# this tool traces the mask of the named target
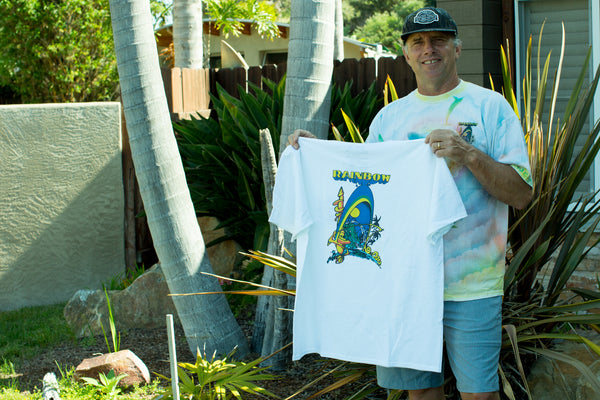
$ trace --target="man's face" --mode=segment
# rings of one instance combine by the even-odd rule
[[[407,39],[404,48],[404,54],[407,61],[415,73],[419,86],[425,85],[439,87],[450,84],[457,79],[456,61],[460,55],[461,47],[454,45],[454,38],[452,34],[444,32],[431,31],[433,32],[419,32],[411,34]]]

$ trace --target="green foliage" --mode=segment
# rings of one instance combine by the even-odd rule
[[[222,30],[226,38],[230,33],[237,37],[241,34],[243,26],[241,19],[248,19],[255,23],[260,35],[271,39],[279,36],[279,30],[276,21],[276,10],[273,5],[264,1],[254,0],[238,1],[240,0],[208,0],[203,2],[206,8],[206,12],[211,18],[215,20],[215,25],[218,29]]]
[[[217,359],[215,354],[209,359],[198,350],[195,363],[178,363],[179,386],[181,397],[192,400],[226,400],[232,398],[241,399],[242,392],[272,397],[278,397],[267,390],[259,386],[254,382],[275,379],[275,376],[261,373],[267,368],[259,368],[258,364],[263,361],[262,357],[248,363],[231,360],[235,350],[228,355],[221,359]],[[164,399],[172,399],[172,387],[167,387],[163,393]],[[167,380],[169,378],[161,377]]]
[[[154,30],[166,24],[168,19],[172,18],[172,12],[173,4],[172,0],[150,0],[150,6],[154,21]]]
[[[120,351],[120,333],[117,332],[112,311],[112,309],[107,289],[104,287],[104,291],[107,303],[107,306],[109,314],[109,326],[111,334],[112,344],[112,350],[105,330],[103,325],[100,321],[100,324],[107,347],[109,353],[116,352]]]
[[[227,238],[234,238],[244,249],[252,248],[265,249],[269,226],[267,220],[265,194],[262,176],[259,136],[259,130],[269,128],[275,148],[279,146],[284,90],[284,80],[278,84],[266,81],[273,95],[256,88],[251,83],[252,93],[247,93],[240,88],[240,99],[236,99],[219,86],[218,97],[212,97],[213,109],[218,118],[183,120],[174,124],[190,190],[196,211],[199,216],[210,215],[218,218],[226,229]]]
[[[354,32],[355,36],[368,43],[381,43],[387,49],[397,54],[402,54],[402,50],[400,44],[402,31],[398,27],[403,25],[404,18],[395,12],[386,11],[375,13],[366,20],[363,26],[357,28]]]
[[[330,122],[333,129],[329,136],[329,140],[333,138],[332,134],[336,129],[345,140],[351,139],[351,126],[353,125],[366,139],[366,134],[371,121],[382,106],[382,101],[379,97],[376,88],[376,82],[373,82],[368,89],[353,96],[351,92],[352,82],[347,82],[343,88],[333,86],[331,97],[331,105]],[[348,125],[348,117],[354,123]]]
[[[121,272],[112,277],[108,282],[103,282],[102,285],[103,289],[112,290],[123,290],[130,286],[135,280],[145,272],[145,268],[143,264],[139,265],[136,264],[134,271],[127,271],[130,273]]]
[[[344,29],[346,36],[351,36],[369,43],[381,43],[389,50],[402,55],[401,47],[399,45],[400,35],[405,17],[412,12],[424,6],[434,6],[435,1],[425,0],[405,0],[401,1],[397,0],[351,0],[343,3],[343,11],[345,24]]]
[[[575,146],[587,118],[600,76],[600,69],[587,87],[583,84],[589,57],[585,62],[562,119],[554,119],[553,112],[555,108],[560,80],[560,69],[555,74],[549,106],[551,110],[548,121],[543,120],[546,92],[549,74],[549,54],[543,66],[538,55],[537,98],[532,96],[531,43],[530,38],[523,87],[524,105],[521,119],[528,147],[533,183],[534,201],[524,210],[511,210],[513,223],[508,231],[512,256],[508,258],[505,285],[503,324],[507,327],[501,357],[501,367],[507,383],[518,389],[524,381],[521,396],[529,395],[520,356],[528,358],[538,355],[566,362],[577,368],[593,387],[600,391],[600,381],[584,366],[576,360],[546,349],[554,339],[583,342],[593,351],[600,355],[600,348],[579,335],[574,328],[589,329],[600,323],[600,315],[588,312],[600,304],[600,300],[575,302],[567,296],[566,283],[585,256],[599,242],[591,240],[594,230],[600,222],[600,204],[593,193],[576,198],[576,191],[600,150],[598,138],[600,127],[599,122],[587,133],[584,145],[580,149]],[[503,50],[504,95],[519,115],[513,89],[510,83],[510,63]],[[547,264],[549,268],[547,285],[542,286],[538,280],[538,272]],[[558,254],[554,264],[548,264],[554,254]]]
[[[18,375],[16,372],[14,364],[9,360],[2,358],[2,362],[0,365],[0,386],[9,389],[18,390]]]
[[[113,46],[109,6],[107,1],[99,0],[76,0],[54,1],[32,0],[0,0],[0,85],[11,88],[26,103],[102,101],[116,99],[118,82],[116,62]]]
[[[114,370],[110,370],[108,374],[105,374],[102,372],[99,373],[99,379],[87,377],[80,378],[88,385],[96,387],[102,394],[110,399],[115,399],[121,391],[120,387],[118,387],[118,383],[129,375],[123,374],[116,376]]]

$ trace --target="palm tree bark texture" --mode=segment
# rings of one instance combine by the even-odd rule
[[[109,0],[123,104],[133,161],[155,248],[171,294],[182,294],[221,291],[218,279],[201,274],[212,271],[187,185],[182,164],[173,131],[161,76],[150,9],[149,0]],[[195,296],[174,296],[173,300],[183,327],[192,355],[199,349],[209,355],[216,351],[217,355],[227,354],[237,345],[240,358],[249,351],[247,342],[228,305],[223,293],[215,295]]]

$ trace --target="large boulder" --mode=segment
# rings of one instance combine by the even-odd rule
[[[529,374],[528,381],[534,400],[550,400],[575,398],[575,393],[578,400],[598,400],[600,396],[592,387],[578,369],[567,363],[559,361],[553,361],[541,356],[534,364]],[[565,340],[554,344],[553,350],[572,357],[586,365],[592,370],[598,380],[600,380],[600,358],[584,344]],[[594,332],[577,332],[581,335],[589,339],[595,343],[600,345],[600,336]]]
[[[117,329],[122,330],[137,328],[152,329],[165,327],[165,314],[173,314],[175,318],[175,324],[180,324],[172,298],[167,295],[170,293],[159,263],[140,275],[127,289],[116,291],[108,291],[113,315]],[[105,293],[101,290],[83,290],[76,291],[64,309],[64,315],[69,325],[78,337],[103,334],[102,325],[107,333],[109,326],[109,316]],[[240,254],[241,246],[232,240],[225,240],[207,248],[206,251],[214,271],[217,275],[229,277],[236,266],[240,265],[244,257]],[[206,244],[221,238],[225,235],[223,228],[217,228],[219,224],[218,220],[212,217],[199,217],[198,222]]]
[[[235,267],[240,265],[244,258],[240,253],[243,249],[235,240],[224,240],[214,245],[207,247],[206,250],[214,272],[218,275],[228,277],[234,272]],[[198,223],[200,227],[205,245],[225,236],[225,230],[222,228],[218,228],[219,222],[215,217],[198,217]]]
[[[107,375],[113,369],[115,377],[122,375],[127,375],[123,379],[119,381],[119,386],[130,386],[150,383],[150,375],[147,366],[131,350],[123,350],[116,352],[85,359],[76,367],[74,375],[77,379],[84,377],[98,379],[100,373]]]
[[[172,298],[168,296],[169,292],[165,279],[159,264],[146,271],[124,290],[108,291],[115,325],[118,330],[124,330],[138,328],[152,329],[165,327],[165,314],[173,314],[177,323],[179,322]],[[99,290],[79,290],[71,297],[64,310],[64,315],[68,324],[78,337],[93,335],[102,335],[102,325],[107,333],[109,329],[109,315],[105,293]]]

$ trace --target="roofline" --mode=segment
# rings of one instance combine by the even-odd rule
[[[363,48],[367,48],[372,50],[376,50],[378,44],[375,44],[363,42],[356,39],[351,38],[344,36],[343,41],[359,46]],[[170,23],[172,24],[167,24],[155,29],[155,33],[156,32],[166,29],[172,28],[174,24]],[[252,24],[256,21],[249,19],[238,19],[239,22],[248,23]],[[275,23],[280,27],[288,28],[289,30],[290,24],[288,23]],[[216,20],[213,18],[203,18],[203,22],[210,22]]]

